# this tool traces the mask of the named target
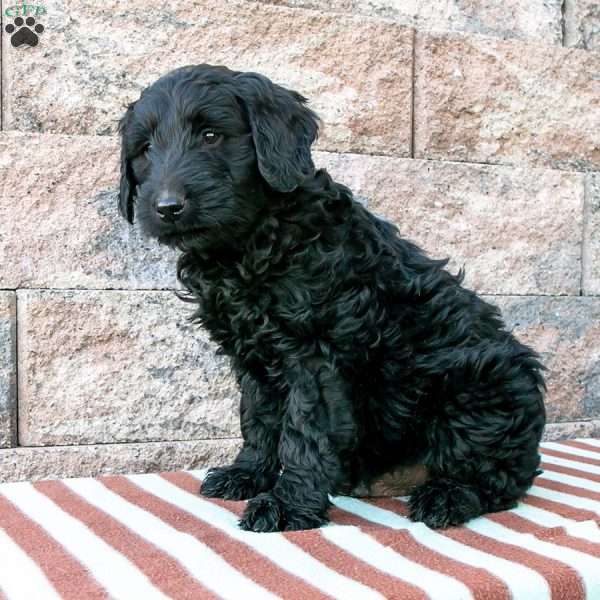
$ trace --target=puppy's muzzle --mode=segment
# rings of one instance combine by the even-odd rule
[[[158,199],[156,206],[156,210],[161,220],[168,222],[173,222],[177,221],[183,212],[185,205],[185,201],[183,197],[172,195],[166,195]]]

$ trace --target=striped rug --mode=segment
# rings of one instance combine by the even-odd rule
[[[343,497],[333,498],[332,523],[317,531],[259,534],[240,531],[236,525],[245,503],[204,499],[197,495],[201,471],[0,484],[0,600],[36,600],[117,598],[127,600],[228,598],[233,600],[338,598],[342,600],[394,598],[416,600],[434,599],[445,600],[563,600],[600,599],[600,441],[588,439],[543,444],[543,470],[527,497],[516,509],[476,519],[462,527],[437,532],[407,519],[406,500],[392,498],[367,501]]]

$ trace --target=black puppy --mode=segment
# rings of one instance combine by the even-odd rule
[[[461,278],[444,270],[447,261],[431,260],[415,245],[401,238],[395,226],[372,215],[353,199],[351,191],[313,166],[310,148],[318,133],[317,116],[306,107],[304,98],[255,74],[202,65],[177,69],[155,82],[129,107],[120,124],[122,139],[120,210],[131,222],[136,211],[145,233],[181,250],[177,275],[188,292],[184,297],[198,306],[193,319],[204,326],[230,360],[241,387],[241,423],[244,445],[232,466],[212,469],[201,486],[203,495],[232,499],[250,499],[240,525],[247,530],[266,531],[313,528],[325,523],[330,493],[399,493],[411,484],[410,517],[435,528],[458,524],[486,512],[511,508],[533,482],[539,463],[538,446],[545,420],[542,368],[534,352],[506,332],[498,310],[461,286]]]

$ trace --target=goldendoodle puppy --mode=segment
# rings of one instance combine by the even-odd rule
[[[178,68],[147,88],[128,109],[120,124],[122,143],[120,211],[132,222],[135,212],[145,232],[162,243],[179,248],[178,277],[187,291],[183,298],[198,305],[193,319],[204,326],[230,360],[240,385],[243,446],[232,466],[212,469],[201,486],[202,495],[249,501],[240,526],[259,532],[313,528],[326,522],[329,494],[410,492],[411,517],[432,527],[454,526],[483,513],[512,507],[531,485],[539,464],[538,446],[545,420],[542,368],[535,353],[505,330],[499,310],[460,285],[462,278],[445,271],[446,261],[429,259],[416,245],[402,238],[394,225],[373,215],[354,199],[350,190],[313,165],[310,148],[318,133],[318,121],[302,96],[279,86],[260,75],[203,65]]]

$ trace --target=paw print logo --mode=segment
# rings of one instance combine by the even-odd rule
[[[17,47],[23,44],[33,47],[37,45],[39,41],[38,35],[44,32],[44,25],[37,23],[33,17],[29,17],[25,20],[19,16],[14,19],[14,24],[8,24],[5,26],[5,30],[8,34],[12,34],[10,39],[13,46]]]

